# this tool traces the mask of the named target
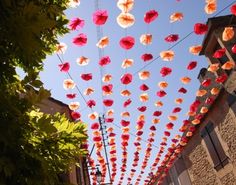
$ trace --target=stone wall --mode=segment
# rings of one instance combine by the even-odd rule
[[[191,166],[188,170],[191,180],[193,185],[218,185],[216,177],[216,175],[214,172],[214,170],[208,160],[207,154],[203,146],[201,145],[199,145],[190,153],[189,158],[190,163],[191,161]]]

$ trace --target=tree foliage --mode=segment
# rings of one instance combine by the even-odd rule
[[[50,96],[49,92],[43,88],[43,85],[39,78],[39,73],[43,68],[43,62],[47,55],[52,53],[57,42],[57,37],[64,34],[68,31],[65,25],[68,21],[63,12],[67,7],[68,0],[0,0],[0,104],[0,185],[43,185],[56,185],[60,184],[58,174],[69,168],[69,164],[76,161],[76,158],[87,153],[82,147],[86,139],[86,126],[80,122],[75,123],[68,120],[65,115],[57,114],[53,115],[45,114],[39,111],[36,106],[41,100]],[[22,81],[16,73],[16,67],[21,67],[24,71],[26,76]]]

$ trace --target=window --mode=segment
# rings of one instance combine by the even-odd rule
[[[213,123],[209,122],[205,128],[201,131],[201,137],[203,138],[209,152],[211,158],[212,158],[214,165],[214,167],[217,171],[224,167],[228,162],[228,158],[225,153],[218,138],[216,132],[215,134]]]

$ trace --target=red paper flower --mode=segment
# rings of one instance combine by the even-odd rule
[[[191,123],[190,122],[189,120],[188,120],[183,120],[183,125],[185,126]]]
[[[233,4],[230,9],[232,14],[236,16],[236,4]]]
[[[177,34],[170,34],[172,35],[168,35],[167,38],[166,36],[164,40],[167,42],[175,42],[179,39],[179,35]]]
[[[144,133],[142,132],[144,131],[140,130],[136,132],[136,136],[140,136]]]
[[[204,80],[201,84],[202,86],[207,87],[211,84],[211,79],[208,79]]]
[[[142,129],[145,123],[144,121],[139,121],[138,120],[137,125],[140,129]]]
[[[150,129],[152,131],[156,131],[156,127],[155,126],[151,126]]]
[[[121,121],[121,125],[124,127],[126,127],[130,125],[130,121],[122,120]]]
[[[148,53],[146,53],[142,55],[141,58],[144,62],[149,61],[153,59],[153,55]]]
[[[187,90],[185,88],[181,87],[178,91],[179,93],[183,93],[183,94],[187,93]]]
[[[93,141],[96,142],[100,142],[102,139],[102,137],[100,136],[95,136],[94,138],[93,136]]]
[[[80,28],[83,28],[85,22],[83,22],[85,21],[79,18],[75,18],[71,20],[69,26],[70,29],[72,30],[76,30]]]
[[[104,25],[106,23],[108,16],[108,12],[105,10],[99,10],[93,13],[93,20],[94,24],[99,25]]]
[[[72,94],[66,94],[66,97],[70,99],[74,99],[76,96],[76,94],[74,93]]]
[[[133,100],[130,99],[126,100],[123,104],[124,109],[125,108],[133,102],[131,101]]]
[[[158,12],[155,10],[151,10],[147,12],[146,13],[144,17],[144,19],[145,23],[149,24],[155,20],[158,16]]]
[[[172,112],[173,113],[177,113],[181,111],[181,108],[179,107],[175,107]]]
[[[197,66],[197,62],[196,61],[192,61],[188,64],[187,68],[188,70],[192,70],[193,69]]]
[[[89,73],[85,74],[81,74],[81,78],[86,81],[92,80],[92,73]]]
[[[167,93],[165,91],[161,90],[156,93],[158,95],[156,96],[162,97],[166,96]]]
[[[105,122],[110,123],[112,123],[114,120],[114,118],[107,118],[106,117]]]
[[[223,74],[219,76],[214,80],[218,83],[224,83],[227,79],[228,78],[226,74]]]
[[[107,84],[109,85],[104,85],[102,86],[102,90],[106,93],[108,93],[112,92],[113,85],[111,84]]]
[[[170,132],[166,131],[165,130],[164,135],[168,137],[169,135],[170,137]]]
[[[71,111],[71,117],[74,119],[72,120],[76,120],[80,118],[81,116],[79,112],[77,112],[73,111],[72,113]]]
[[[146,91],[150,88],[145,84],[143,84],[140,86],[140,90],[145,91]]]
[[[109,107],[113,105],[114,101],[111,99],[107,99],[103,100],[103,102],[104,106]]]
[[[171,123],[166,124],[166,128],[169,130],[172,130],[174,125],[174,124],[170,122]]]
[[[153,114],[153,116],[157,116],[157,117],[162,115],[162,112],[160,111],[155,111]]]
[[[127,37],[124,37],[121,39],[119,43],[122,48],[127,50],[131,49],[134,45],[135,44],[135,40],[134,37],[129,36],[125,36]]]
[[[102,67],[111,63],[111,60],[109,56],[106,56],[102,57],[99,61],[99,65],[102,66]]]
[[[208,26],[205,24],[200,23],[196,23],[194,26],[194,32],[199,35],[205,34],[208,30]]]
[[[73,43],[78,46],[83,46],[87,44],[87,36],[85,34],[81,33],[78,35],[78,36],[73,39]]]
[[[121,83],[126,85],[132,82],[132,74],[128,73],[124,74],[121,78]]]
[[[172,69],[167,67],[163,67],[160,71],[162,77],[164,77],[170,74],[171,74],[172,70]]]
[[[68,72],[70,68],[70,66],[69,62],[66,62],[62,64],[57,65],[60,67],[60,71],[63,72]]]
[[[96,106],[96,102],[94,100],[90,100],[87,102],[87,106],[91,108],[94,106]]]
[[[216,50],[214,54],[213,55],[214,58],[220,58],[224,56],[226,51],[226,50],[227,49],[224,48]]]
[[[148,109],[147,108],[146,106],[142,106],[137,108],[140,112],[144,112]]]
[[[236,54],[236,43],[231,49],[234,54]]]
[[[99,123],[94,123],[91,125],[91,129],[95,130],[100,128],[100,127]]]

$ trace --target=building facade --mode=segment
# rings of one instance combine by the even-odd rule
[[[221,37],[225,27],[232,27],[235,32],[236,33],[235,25],[236,21],[236,17],[232,15],[212,18],[207,21],[208,31],[204,38],[202,50],[200,54],[205,55],[210,65],[215,64],[219,64],[219,71],[211,72],[207,69],[202,69],[198,77],[201,84],[202,85],[198,88],[207,90],[207,94],[202,97],[196,97],[200,102],[205,102],[209,97],[213,97],[210,90],[214,87],[218,88],[220,91],[218,95],[214,97],[214,102],[208,106],[208,111],[201,119],[200,125],[194,125],[196,129],[193,134],[189,139],[187,144],[183,149],[168,172],[162,184],[167,185],[236,185],[236,73],[235,68],[225,70],[221,68],[227,61],[236,61],[236,52],[233,47],[236,43],[236,38],[235,34],[231,40],[225,42]],[[222,57],[218,58],[213,57],[216,50],[222,49],[225,48],[225,53]],[[227,76],[227,80],[221,83],[216,83],[216,79],[223,75]],[[206,87],[203,84],[207,79],[211,79],[212,84]],[[188,130],[187,129],[183,136],[187,137]],[[198,112],[204,105],[201,103]],[[192,121],[191,116],[188,120]],[[158,184],[158,179],[155,183]]]
[[[71,164],[71,171],[70,171],[65,174],[63,174],[59,175],[61,181],[75,185],[90,185],[90,180],[88,170],[87,161],[86,157],[80,157],[79,159],[78,157],[78,162],[80,165],[80,167],[77,166],[73,164]],[[49,99],[44,99],[39,106],[41,111],[48,114],[54,114],[58,112],[67,116],[67,118],[71,120],[70,110],[68,106],[60,101],[57,100],[53,98],[47,98]]]

